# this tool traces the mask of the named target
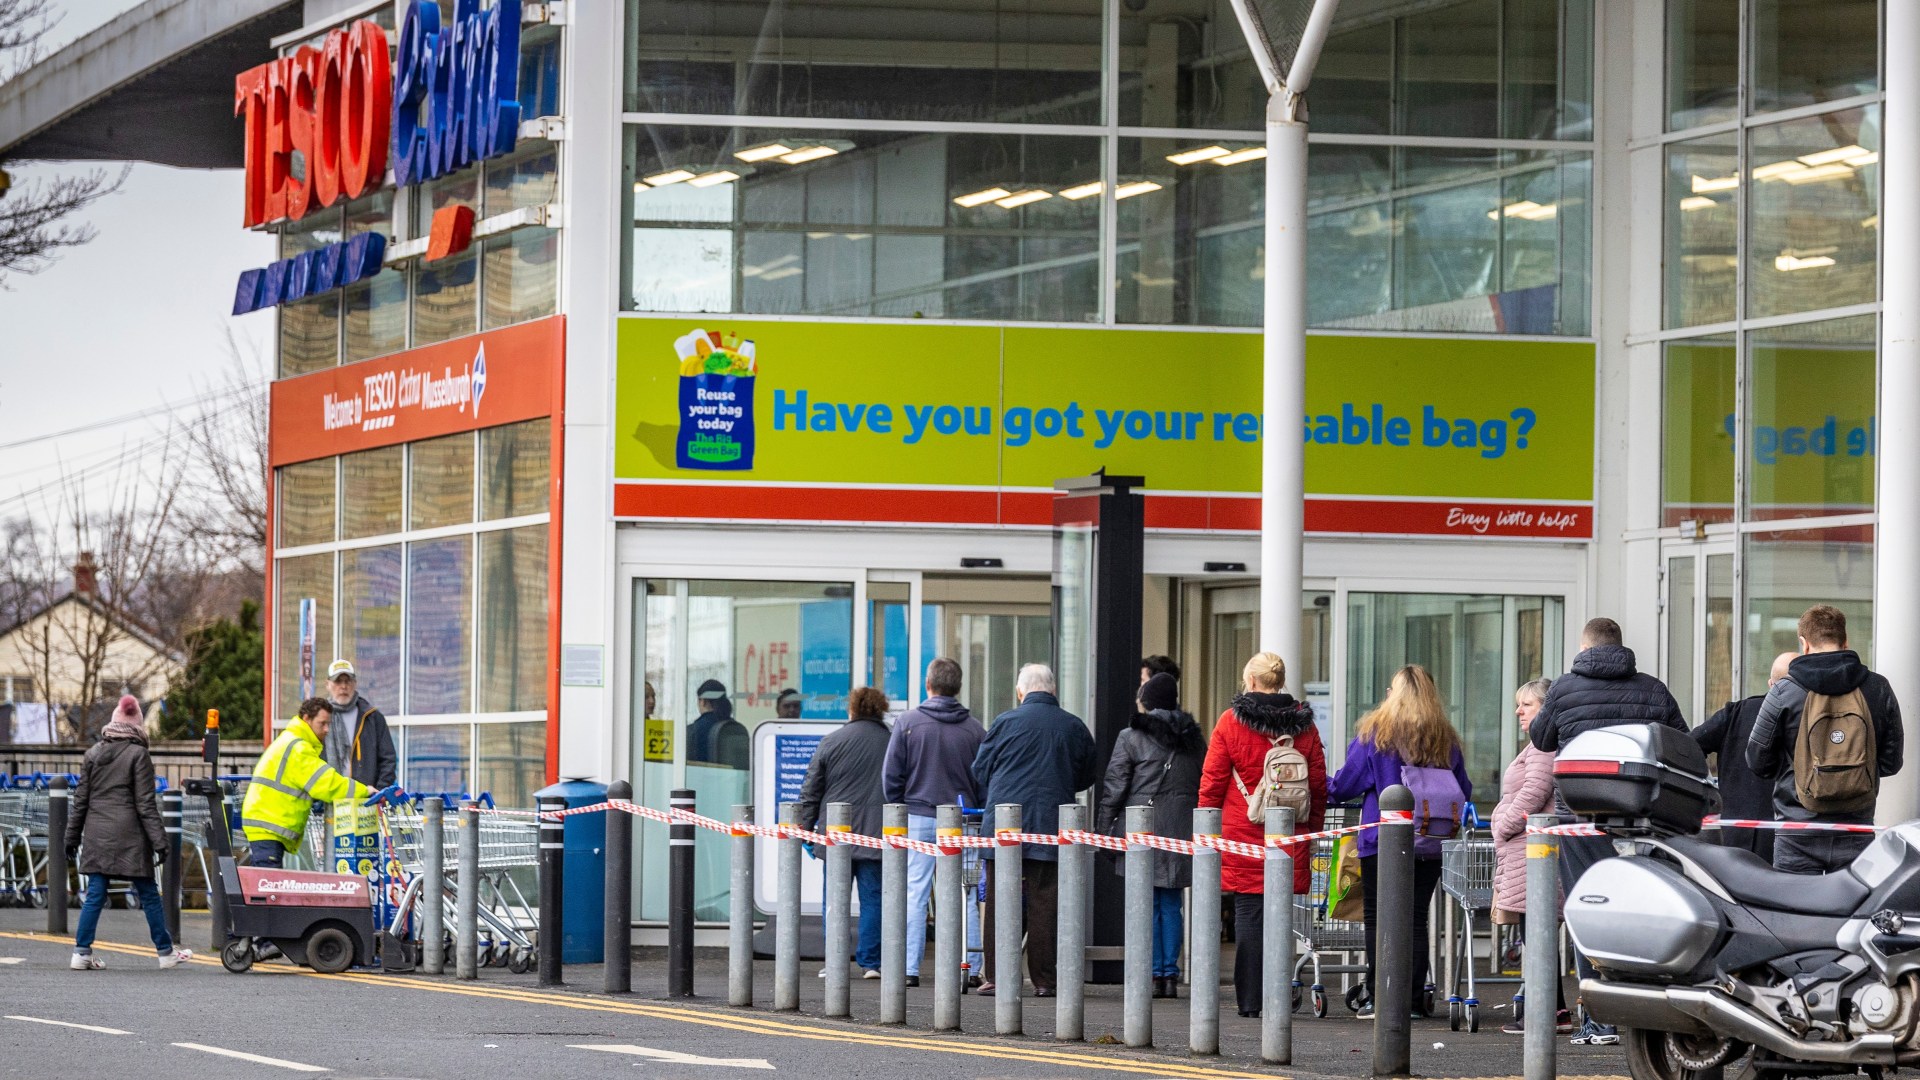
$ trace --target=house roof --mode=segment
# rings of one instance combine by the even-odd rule
[[[158,631],[107,603],[95,594],[68,589],[41,606],[28,612],[11,624],[0,627],[0,638],[4,638],[22,627],[49,614],[68,602],[78,603],[104,616],[147,647],[177,663],[184,663],[184,658],[163,641]]]

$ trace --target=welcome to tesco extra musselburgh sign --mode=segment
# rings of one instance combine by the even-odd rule
[[[389,162],[401,187],[433,179],[511,150],[518,138],[521,1],[499,0],[483,11],[477,0],[459,0],[453,20],[444,26],[435,0],[413,0],[405,6],[396,52],[382,26],[364,19],[328,33],[317,47],[309,46],[236,76],[235,113],[245,119],[245,226],[296,219],[383,186]]]

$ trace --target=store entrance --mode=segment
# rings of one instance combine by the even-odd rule
[[[1664,672],[1668,686],[1685,713],[1696,725],[1734,697],[1733,629],[1733,548],[1731,540],[1669,546],[1665,553],[1663,610]]]

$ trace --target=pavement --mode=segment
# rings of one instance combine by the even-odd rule
[[[1024,1036],[992,1036],[994,998],[963,997],[962,1033],[931,1034],[932,986],[909,990],[905,1026],[878,1025],[878,980],[852,980],[852,1018],[825,1020],[818,964],[803,967],[800,1013],[771,1013],[772,964],[756,963],[755,1009],[725,1006],[725,956],[719,949],[698,951],[694,999],[665,999],[665,950],[644,949],[635,954],[632,994],[606,995],[600,965],[568,966],[562,988],[541,988],[536,977],[486,967],[476,980],[354,971],[330,977],[282,963],[261,964],[245,976],[230,975],[209,955],[171,972],[158,969],[138,911],[106,911],[96,952],[109,966],[93,973],[68,970],[72,939],[47,936],[45,911],[6,909],[0,920],[0,1073],[46,1076],[51,1069],[201,1078],[274,1076],[323,1071],[341,1077],[470,1079],[484,1076],[657,1077],[667,1080],[775,1073],[847,1080],[894,1080],[904,1074],[1001,1080],[1055,1080],[1089,1076],[1193,1078],[1349,1077],[1369,1074],[1372,1024],[1352,1018],[1337,1001],[1326,1020],[1296,1013],[1292,1067],[1260,1065],[1258,1021],[1235,1016],[1229,988],[1222,988],[1221,1055],[1197,1058],[1186,1050],[1187,999],[1155,1001],[1155,1049],[1129,1050],[1120,1045],[1120,988],[1088,986],[1086,1043],[1054,1042],[1052,999],[1023,998]],[[1517,1078],[1522,1071],[1522,1039],[1499,1033],[1511,987],[1493,986],[1477,1034],[1450,1031],[1445,1020],[1414,1022],[1414,1075],[1435,1078]],[[1621,1047],[1579,1048],[1560,1038],[1557,1071],[1561,1077],[1618,1077],[1626,1072]],[[204,913],[187,913],[182,938],[191,948],[206,945],[210,932]]]

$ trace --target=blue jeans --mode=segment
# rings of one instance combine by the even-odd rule
[[[1179,964],[1183,935],[1183,888],[1155,887],[1153,893],[1153,977],[1178,977],[1180,973]]]
[[[909,976],[919,976],[926,944],[927,920],[935,873],[935,857],[909,851],[906,944],[906,971]],[[964,942],[964,959],[971,974],[978,975],[983,971],[984,953],[981,946],[980,908],[975,896],[963,896],[965,937]],[[930,816],[910,815],[908,819],[909,838],[930,842],[936,838],[936,819]]]
[[[863,970],[879,970],[881,957],[882,886],[881,861],[853,859],[851,865],[853,882],[858,896],[857,939],[853,961]],[[823,917],[829,890],[823,873],[822,911]]]
[[[147,920],[151,939],[158,954],[163,956],[173,952],[174,943],[167,929],[160,891],[154,877],[130,879],[130,883],[140,901]],[[78,923],[75,944],[76,952],[89,955],[96,936],[98,922],[108,896],[109,880],[106,875],[88,875],[86,892]]]

